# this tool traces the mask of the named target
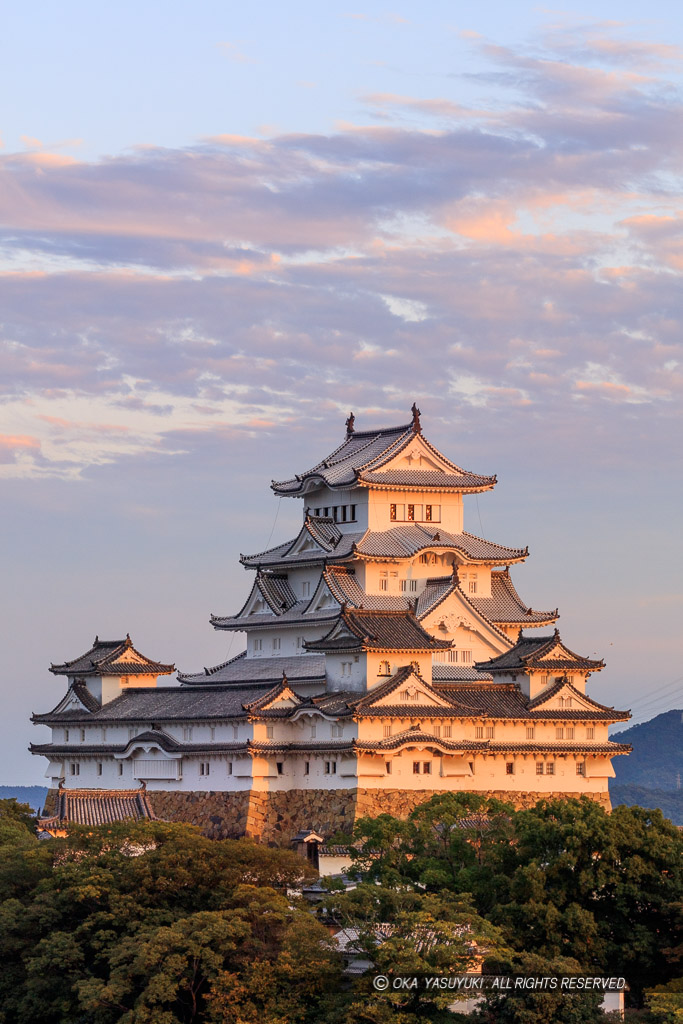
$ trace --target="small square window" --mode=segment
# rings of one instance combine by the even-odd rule
[[[555,773],[554,768],[555,770],[555,766],[552,762],[550,763],[546,763],[545,769],[546,775],[554,775]]]
[[[543,775],[544,773],[544,767],[543,762],[536,762],[536,774],[539,775]]]
[[[595,731],[594,727],[587,727],[586,732],[586,738],[592,740],[594,739],[595,735]]]
[[[278,776],[279,775],[283,775],[284,773],[284,763],[282,762],[276,762],[276,767]]]
[[[70,763],[70,774],[73,776],[78,776],[80,773],[80,763]]]
[[[434,736],[439,737],[441,736],[441,726],[439,725],[434,725],[432,731]]]
[[[423,774],[431,774],[432,766],[431,762],[423,762],[422,768],[423,770]]]
[[[576,762],[576,774],[579,776],[585,776],[585,762]]]
[[[575,732],[574,727],[568,727],[566,730],[566,739],[571,740],[575,739]]]
[[[281,639],[278,637],[276,637],[272,639],[272,649],[275,650],[280,650],[281,646]]]
[[[266,727],[266,735],[268,739],[272,739],[274,735],[274,728],[271,724]]]
[[[495,730],[493,726],[485,726],[485,738],[489,739],[493,739]]]
[[[444,738],[451,738],[452,734],[452,726],[448,725],[447,725],[443,727],[443,734]]]
[[[556,729],[556,739],[560,740],[564,739],[564,728],[560,727],[559,727],[557,728]]]
[[[513,775],[514,773],[514,766],[513,762],[507,762],[506,765],[506,775]]]
[[[484,737],[484,730],[483,726],[479,726],[475,727],[475,738],[478,739],[483,739]]]
[[[413,762],[413,774],[420,774],[420,762]]]

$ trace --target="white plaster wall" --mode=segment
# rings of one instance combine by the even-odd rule
[[[378,490],[369,490],[368,526],[372,531],[384,531],[395,527],[401,523],[390,519],[390,506],[394,504],[401,505],[415,504],[440,506],[440,521],[433,520],[431,523],[421,520],[421,524],[429,528],[433,525],[435,530],[441,528],[453,533],[460,533],[463,529],[463,496],[459,494],[444,494],[437,492],[406,490]]]
[[[330,518],[334,515],[333,511],[335,507],[355,505],[356,520],[343,522],[338,512],[337,525],[341,533],[351,533],[365,531],[368,527],[368,491],[364,488],[357,488],[338,490],[331,490],[325,487],[308,493],[304,497],[304,517],[308,509],[314,516],[317,508],[321,510],[320,514],[324,515],[324,509],[328,507]],[[349,509],[347,515],[351,514]]]

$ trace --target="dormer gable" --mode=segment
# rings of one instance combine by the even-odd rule
[[[583,712],[593,718],[598,714],[607,718],[612,716],[615,721],[628,717],[628,713],[600,704],[578,689],[566,679],[562,679],[546,686],[529,701],[529,711],[541,714],[545,717],[552,717],[553,713],[563,715],[570,713],[579,715]]]
[[[101,706],[98,700],[94,697],[83,683],[75,682],[69,687],[66,694],[50,714],[53,715],[59,715],[69,713],[74,713],[86,715],[92,714],[98,710]]]
[[[437,708],[453,710],[453,703],[434,690],[422,677],[413,665],[401,667],[390,679],[375,686],[363,697],[354,703],[355,713],[370,714],[374,708],[405,706],[410,709],[420,708],[433,710]]]
[[[243,704],[243,708],[252,716],[257,717],[264,713],[273,712],[288,712],[302,704],[304,699],[290,687],[285,672],[282,679],[277,685],[255,700],[251,702]]]
[[[376,465],[372,468],[377,472],[390,472],[396,470],[424,471],[453,473],[457,468],[451,463],[434,448],[426,443],[425,439],[419,434],[413,434],[403,448],[380,466]]]
[[[330,589],[323,574],[320,578],[315,591],[308,605],[305,610],[305,615],[314,615],[321,612],[336,611],[340,610],[340,602]]]

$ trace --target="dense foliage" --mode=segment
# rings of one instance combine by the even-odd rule
[[[681,833],[657,812],[618,806],[610,816],[592,801],[542,801],[533,809],[520,812],[473,794],[446,794],[419,807],[406,822],[384,815],[357,823],[350,850],[360,883],[347,891],[330,883],[326,898],[314,907],[297,895],[310,872],[306,862],[290,853],[245,841],[210,842],[191,827],[157,822],[75,831],[67,838],[38,841],[28,807],[0,800],[0,1021],[10,1024],[214,1024],[410,1024],[464,1020],[518,1024],[589,1024],[604,1020],[594,993],[489,994],[469,1019],[452,1012],[453,994],[422,991],[377,994],[370,981],[375,972],[441,974],[479,967],[488,973],[551,974],[578,972],[627,978],[641,1021],[670,1024],[683,1019],[681,920],[683,881]],[[340,928],[349,939],[357,961],[375,968],[349,981],[331,933]]]

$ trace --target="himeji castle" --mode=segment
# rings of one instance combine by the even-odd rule
[[[413,405],[411,422],[398,427],[358,430],[351,414],[340,446],[309,470],[271,485],[275,495],[303,500],[302,528],[294,539],[240,559],[254,580],[243,606],[232,615],[210,617],[214,630],[246,632],[246,650],[229,661],[195,674],[178,673],[175,685],[159,684],[176,669],[137,652],[131,640],[95,640],[86,653],[49,669],[67,680],[67,690],[50,713],[33,715],[33,722],[51,728],[50,742],[31,745],[32,752],[48,759],[51,826],[149,816],[197,823],[214,836],[247,834],[284,843],[300,830],[313,829],[323,836],[352,827],[355,818],[387,812],[402,816],[437,792],[474,791],[526,806],[545,796],[588,796],[608,806],[612,758],[631,749],[608,739],[608,726],[630,716],[596,701],[587,692],[588,679],[604,663],[573,652],[555,627],[559,610],[535,610],[517,593],[510,568],[528,558],[528,548],[502,546],[465,530],[464,497],[493,489],[497,478],[466,471],[446,458],[423,436],[419,410]]]

